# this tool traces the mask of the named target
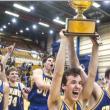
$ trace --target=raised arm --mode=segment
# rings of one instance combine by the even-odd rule
[[[86,83],[85,82],[83,93],[82,91],[83,100],[88,100],[90,97],[93,91],[95,79],[97,71],[98,61],[98,50],[99,46],[97,42],[96,43],[96,38],[91,38],[93,44],[92,49],[92,54],[89,65],[88,70],[88,77]]]
[[[50,83],[45,83],[42,76],[43,72],[43,70],[41,69],[37,69],[33,71],[33,78],[36,85],[39,89],[43,89],[48,90],[50,89]]]
[[[5,73],[5,69],[6,63],[8,59],[11,55],[14,49],[15,45],[14,43],[13,45],[11,45],[8,47],[6,47],[7,51],[7,52],[4,57],[2,57],[1,63],[3,67],[2,71],[0,73],[1,79],[5,82],[6,81],[7,83],[7,79]]]
[[[60,43],[60,47],[57,55],[56,60],[55,66],[54,73],[51,86],[50,92],[48,100],[48,104],[49,110],[54,110],[55,105],[58,106],[57,103],[58,105],[58,100],[60,96],[60,92],[62,79],[64,71],[65,59],[65,55],[66,51],[67,39],[65,35],[64,37],[63,31],[64,31],[63,29],[60,33],[61,40]]]
[[[7,52],[3,58],[2,58],[1,62],[3,65],[4,66],[5,66],[8,59],[11,55],[14,49],[15,45],[15,42],[14,44],[9,46],[10,47],[6,47]]]

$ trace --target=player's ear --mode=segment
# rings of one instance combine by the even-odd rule
[[[61,87],[64,92],[66,86],[63,84],[62,83],[62,87]]]

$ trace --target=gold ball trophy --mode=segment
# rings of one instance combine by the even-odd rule
[[[67,18],[66,21],[66,30],[67,30],[65,34],[65,35],[69,36],[68,35],[85,36],[94,36],[95,34],[96,27],[96,23],[95,20],[87,19],[86,18],[83,14],[84,12],[85,11],[91,7],[93,2],[92,0],[69,0],[70,7],[72,7],[77,13],[77,15],[73,18]]]

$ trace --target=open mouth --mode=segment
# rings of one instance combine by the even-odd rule
[[[52,67],[53,67],[53,64],[49,65]]]
[[[80,92],[73,91],[73,93],[72,91],[73,95],[78,95],[79,93]]]

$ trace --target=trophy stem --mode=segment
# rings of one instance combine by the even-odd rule
[[[81,10],[78,10],[78,13],[76,18],[79,19],[86,19],[86,18],[83,14],[83,10],[79,9]]]

